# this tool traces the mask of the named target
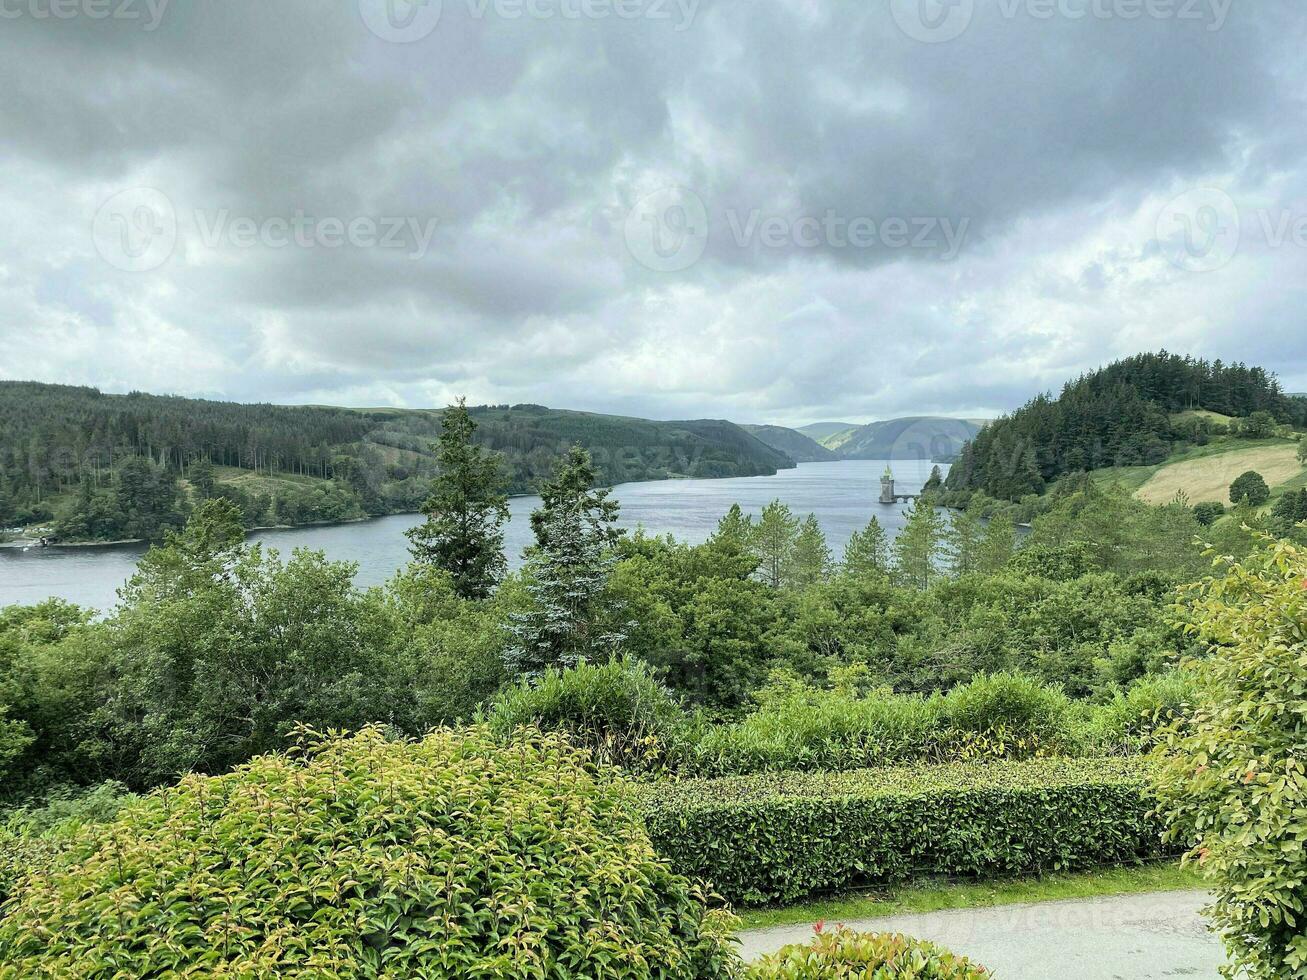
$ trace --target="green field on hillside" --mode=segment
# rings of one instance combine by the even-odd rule
[[[1233,437],[1216,437],[1206,446],[1194,447],[1173,455],[1163,463],[1151,466],[1120,467],[1093,471],[1092,478],[1100,484],[1117,484],[1125,487],[1147,502],[1158,504],[1172,500],[1178,491],[1184,492],[1192,504],[1207,501],[1228,502],[1228,488],[1235,478],[1250,469],[1262,473],[1276,496],[1285,489],[1307,485],[1307,473],[1296,458],[1298,443],[1294,440],[1278,438],[1252,440]]]

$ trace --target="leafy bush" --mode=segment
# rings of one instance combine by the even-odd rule
[[[894,934],[861,934],[842,927],[827,933],[817,926],[817,935],[810,944],[788,946],[750,966],[747,972],[747,980],[830,980],[872,977],[882,980],[990,980],[986,970],[933,944]]]
[[[1111,701],[1093,710],[1079,737],[1087,749],[1103,753],[1125,752],[1138,753],[1152,748],[1162,730],[1189,711],[1196,700],[1197,689],[1192,675],[1180,670],[1166,674],[1142,679],[1125,691],[1117,693]]]
[[[1163,762],[1158,775],[1159,809],[1170,824],[1171,838],[1186,845],[1215,895],[1209,913],[1222,932],[1232,965],[1228,973],[1260,980],[1307,977],[1307,935],[1303,919],[1307,898],[1307,713],[1307,551],[1266,536],[1259,551],[1241,563],[1222,558],[1223,573],[1189,589],[1186,594],[1188,627],[1210,647],[1209,655],[1192,660],[1201,695],[1192,715],[1174,724],[1159,752]]]
[[[1225,514],[1225,505],[1219,502],[1212,502],[1201,502],[1193,506],[1194,516],[1203,527],[1210,527]]]
[[[988,675],[980,674],[968,683],[955,688],[943,699],[942,714],[947,723],[956,731],[984,735],[1003,735],[1026,743],[1033,749],[1040,747],[1051,749],[1062,746],[1068,739],[1072,715],[1072,703],[1059,687],[1042,685],[1036,680],[1014,672]]]
[[[789,901],[814,892],[866,881],[889,881],[916,875],[992,876],[1040,873],[1138,861],[1162,854],[1161,826],[1149,813],[1154,802],[1146,789],[1147,765],[1137,758],[975,763],[864,770],[845,773],[789,773],[688,781],[657,787],[646,803],[646,822],[655,845],[680,872],[707,879],[730,900],[745,903]]]
[[[564,670],[548,669],[538,679],[523,682],[498,696],[485,717],[493,731],[505,737],[524,727],[565,733],[575,742],[589,749],[598,759],[638,770],[658,766],[686,721],[683,711],[646,665],[634,660],[615,660],[601,666],[583,664]]]
[[[14,886],[23,876],[38,873],[75,839],[77,832],[85,825],[110,821],[132,797],[121,784],[108,782],[88,790],[61,789],[51,792],[41,805],[33,805],[10,811],[0,823],[0,903],[5,900]]]
[[[0,923],[0,977],[177,975],[292,976],[695,978],[729,976],[736,959],[691,886],[654,854],[627,786],[596,773],[587,756],[558,736],[527,735],[506,745],[483,727],[461,732],[441,730],[416,743],[387,741],[377,729],[321,741],[298,754],[261,756],[224,777],[193,776],[129,805],[115,822],[85,829],[44,875],[23,878]]]
[[[940,725],[938,699],[896,695],[888,689],[878,689],[861,696],[857,691],[841,687],[831,691],[813,688],[789,678],[763,691],[759,709],[736,724],[713,726],[702,734],[682,767],[704,775],[727,775],[791,769],[841,770],[916,761],[928,755]]]

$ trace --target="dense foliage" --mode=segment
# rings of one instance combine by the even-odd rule
[[[242,943],[297,916],[276,842],[242,849],[252,827],[280,834],[274,796],[302,814],[315,812],[305,775],[319,757],[281,756],[304,728],[358,731],[369,758],[392,760],[421,795],[439,775],[410,773],[412,742],[437,726],[475,722],[471,733],[433,736],[460,766],[493,754],[507,768],[523,743],[585,763],[598,793],[610,780],[592,766],[614,764],[647,782],[641,810],[676,871],[708,876],[736,900],[783,899],[849,883],[922,873],[986,876],[1140,860],[1163,851],[1138,757],[1191,713],[1213,638],[1213,613],[1192,601],[1176,623],[1176,587],[1211,570],[1200,536],[1226,555],[1248,555],[1257,538],[1242,522],[1296,537],[1299,492],[1284,490],[1271,513],[1203,523],[1184,501],[1156,508],[1085,477],[1059,480],[1019,539],[1009,511],[988,511],[981,495],[967,511],[940,512],[929,497],[914,502],[895,541],[874,519],[836,556],[816,520],[774,501],[755,517],[734,506],[702,545],[621,532],[595,459],[578,445],[556,460],[532,523],[536,538],[523,571],[499,577],[494,518],[500,498],[476,410],[445,433],[449,457],[429,494],[436,502],[414,563],[380,588],[356,589],[352,566],[309,551],[284,557],[243,543],[248,513],[202,460],[190,467],[189,519],[143,558],[116,606],[99,617],[59,602],[0,611],[0,797],[23,807],[0,828],[0,890],[17,887],[12,908],[27,923],[65,921],[93,964],[110,927],[91,926],[91,909],[128,917],[140,940],[130,955],[185,951],[190,938],[167,945],[148,905],[104,904],[125,894],[103,851],[176,870],[196,853],[185,828],[232,832],[217,849],[243,885],[221,891],[257,926],[229,936],[231,909],[209,923],[241,956]],[[364,784],[347,806],[328,809],[342,825],[380,814],[411,830],[431,814],[391,810],[390,790]],[[718,921],[689,898],[690,944],[729,973]],[[321,956],[405,956],[403,944],[370,932],[369,940],[328,942]],[[216,785],[232,799],[231,823],[200,807],[193,825],[171,822]],[[29,868],[69,885],[58,901],[23,878]],[[456,548],[462,505],[487,519]],[[335,891],[317,925],[334,929],[347,891]],[[182,786],[116,810],[128,792],[176,785]],[[251,893],[261,908],[245,909],[244,878],[272,869]],[[469,953],[454,932],[428,956]],[[44,955],[3,924],[24,957]],[[185,893],[221,886],[206,878]]]
[[[745,903],[789,901],[817,891],[919,875],[982,877],[1040,873],[1146,860],[1163,854],[1162,826],[1150,811],[1156,802],[1146,788],[1148,768],[1134,759],[1031,760],[1027,761],[863,770],[845,773],[781,773],[706,781],[689,780],[660,786],[646,805],[646,821],[655,846],[682,871],[705,879],[730,900]]]
[[[480,730],[434,732],[418,743],[390,741],[371,728],[355,736],[311,742],[300,756],[264,756],[222,777],[192,777],[126,807],[114,822],[91,826],[21,881],[0,925],[0,977],[195,974],[242,976],[322,976],[683,978],[693,980],[727,975],[735,962],[690,884],[654,853],[626,788],[593,772],[584,755],[554,736],[503,743]]]
[[[1307,763],[1307,553],[1291,543],[1267,539],[1256,553],[1242,562],[1218,557],[1219,573],[1185,591],[1186,613],[1192,631],[1208,646],[1208,654],[1193,661],[1202,694],[1195,711],[1177,720],[1159,754],[1163,761],[1158,780],[1161,813],[1171,822],[1171,837],[1186,846],[1215,894],[1210,912],[1222,934],[1233,965],[1228,973],[1264,980],[1307,977]]]
[[[990,975],[985,969],[934,944],[893,934],[861,934],[843,927],[827,930],[819,924],[816,928],[817,934],[810,944],[792,944],[748,967],[747,980],[852,980],[869,977],[879,980],[989,980]]]
[[[1260,368],[1203,361],[1161,352],[1130,357],[1068,383],[1057,398],[1042,394],[1022,408],[981,430],[963,451],[949,474],[947,485],[953,491],[981,491],[995,499],[1019,500],[1025,495],[1043,493],[1048,483],[1066,474],[1108,467],[1159,463],[1181,442],[1203,442],[1212,428],[1202,417],[1174,422],[1172,414],[1198,409],[1238,418],[1263,413],[1250,432],[1253,436],[1273,434],[1275,423],[1307,425],[1307,400],[1285,395],[1275,378]]]
[[[110,395],[91,388],[0,381],[0,527],[56,522],[57,535],[66,540],[157,539],[184,520],[189,504],[218,495],[241,506],[247,526],[341,521],[365,516],[418,510],[429,496],[444,412],[251,405],[142,394]],[[772,474],[794,462],[728,421],[662,422],[519,405],[469,408],[477,427],[477,444],[502,456],[509,492],[533,492],[550,474],[560,449],[581,444],[593,453],[597,481],[603,484],[678,476],[717,477]]]

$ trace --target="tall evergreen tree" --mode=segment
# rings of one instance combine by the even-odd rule
[[[1011,517],[1006,515],[996,515],[986,523],[979,546],[978,564],[977,571],[986,574],[992,574],[1000,570],[1009,562],[1016,550],[1015,528]]]
[[[969,574],[980,571],[984,530],[976,516],[969,511],[955,510],[950,512],[947,526],[944,537],[944,547],[950,572],[957,576]]]
[[[537,543],[528,550],[524,576],[530,603],[525,611],[511,615],[509,629],[510,641],[503,660],[510,671],[532,677],[551,667],[566,667],[612,656],[626,636],[604,628],[603,594],[616,558],[611,546],[622,533],[616,526],[619,504],[608,499],[609,489],[593,489],[594,469],[588,452],[574,446],[564,457],[553,479],[541,489],[542,505],[530,517]]]
[[[458,595],[471,600],[487,597],[506,572],[503,526],[509,515],[499,458],[472,441],[476,426],[461,398],[443,414],[437,454],[439,468],[422,509],[426,521],[407,532],[414,561],[449,571]]]
[[[892,550],[895,576],[901,584],[920,589],[927,589],[938,575],[945,528],[945,522],[936,509],[932,498],[928,494],[915,499],[912,509],[904,513],[906,522],[894,541]]]
[[[800,524],[785,575],[787,585],[799,589],[804,589],[823,581],[828,574],[831,562],[831,552],[823,532],[814,514],[809,514]]]
[[[846,545],[843,558],[843,567],[846,573],[860,577],[874,576],[878,577],[888,575],[890,570],[890,554],[888,537],[877,517],[873,515],[865,528],[854,533]]]
[[[799,533],[800,522],[787,505],[778,500],[774,500],[765,506],[756,527],[752,542],[753,551],[759,562],[759,577],[768,585],[778,589],[785,584],[788,568]]]

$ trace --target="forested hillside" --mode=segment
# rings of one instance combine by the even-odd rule
[[[803,433],[786,427],[771,425],[746,425],[742,427],[756,438],[793,459],[796,463],[815,462],[829,462],[839,460],[839,456]]]
[[[68,540],[150,539],[181,523],[195,501],[221,495],[238,503],[248,524],[299,524],[415,510],[425,498],[434,469],[431,445],[440,433],[440,410],[381,410],[242,404],[136,393],[115,396],[92,388],[0,381],[0,527],[55,522],[55,535]],[[606,483],[684,476],[713,477],[771,474],[794,463],[732,423],[713,420],[660,422],[520,405],[474,408],[478,441],[502,454],[510,492],[528,493],[549,473],[562,448],[578,442],[592,452],[599,481]]]
[[[1110,467],[1150,465],[1162,462],[1180,445],[1201,445],[1214,434],[1226,434],[1231,424],[1213,420],[1202,413],[1233,417],[1242,434],[1260,438],[1275,434],[1278,426],[1302,427],[1307,421],[1307,400],[1286,395],[1273,375],[1260,368],[1184,357],[1163,352],[1127,358],[1068,383],[1057,398],[1043,393],[1017,411],[980,431],[948,474],[948,490],[966,492],[979,490],[996,499],[1017,500],[1026,495],[1043,493],[1048,483],[1066,474]]]

